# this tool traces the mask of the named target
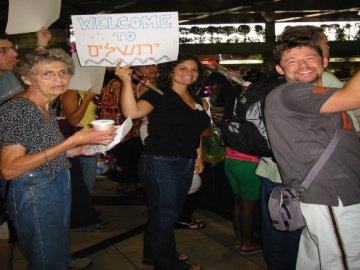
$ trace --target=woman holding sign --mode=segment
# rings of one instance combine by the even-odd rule
[[[144,259],[153,259],[155,270],[199,269],[199,267],[187,263],[179,259],[175,241],[173,225],[177,220],[182,208],[183,204],[191,185],[194,172],[198,174],[203,171],[204,165],[201,159],[201,134],[210,125],[210,120],[202,103],[201,99],[192,94],[191,90],[200,89],[203,76],[203,68],[197,57],[180,55],[176,61],[158,65],[159,73],[157,84],[161,91],[146,91],[137,102],[132,91],[132,78],[133,70],[128,66],[123,67],[117,66],[115,73],[123,82],[123,89],[121,97],[121,104],[124,114],[133,118],[141,118],[147,115],[149,120],[146,144],[139,163],[139,176],[144,186],[147,198],[149,211],[147,229],[145,233],[144,254]]]

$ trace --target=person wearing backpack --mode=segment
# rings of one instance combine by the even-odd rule
[[[254,215],[255,207],[260,195],[260,180],[255,174],[255,170],[259,161],[258,157],[243,153],[235,150],[230,147],[226,147],[226,153],[224,163],[224,170],[231,187],[234,195],[233,219],[235,231],[235,239],[234,244],[239,250],[240,254],[245,255],[253,254],[261,251],[260,243],[253,239],[254,219]]]
[[[262,207],[262,239],[263,253],[269,270],[282,270],[295,269],[298,255],[298,249],[301,231],[283,232],[275,230],[272,226],[269,216],[267,205],[268,200],[271,192],[276,186],[281,185],[282,181],[277,165],[272,158],[267,157],[262,157],[255,173],[260,176],[262,184],[262,191],[261,195]],[[284,42],[287,40],[294,39],[297,37],[304,38],[310,38],[320,45],[325,59],[329,59],[329,49],[326,37],[321,28],[312,26],[294,26],[296,27],[291,27],[284,31],[278,39]],[[335,77],[326,71],[322,73],[322,85],[332,87],[341,87],[342,83]],[[353,114],[349,112],[350,117],[353,119]],[[358,131],[358,124],[356,128]]]
[[[223,124],[221,125],[222,137],[226,147],[226,151],[224,163],[224,171],[234,195],[233,216],[233,220],[235,235],[234,246],[239,249],[239,252],[244,255],[248,255],[260,252],[261,249],[259,241],[253,238],[255,211],[255,207],[258,201],[260,194],[260,179],[255,175],[255,171],[259,158],[255,155],[249,153],[246,148],[242,147],[243,144],[235,140],[240,139],[240,134],[241,130],[236,128],[236,124],[242,125],[244,123],[240,119],[246,120],[246,110],[250,106],[245,97],[248,92],[247,86],[241,86],[240,90],[236,89],[228,79],[222,80],[221,87],[226,89],[230,89],[230,95],[233,98],[228,98],[225,104]],[[233,123],[234,128],[230,128],[231,123]]]

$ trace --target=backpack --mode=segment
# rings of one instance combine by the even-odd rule
[[[102,88],[99,99],[95,103],[97,107],[96,112],[96,119],[111,119],[115,121],[115,125],[121,125],[127,118],[123,116],[120,105],[120,101],[121,91],[122,84],[120,80],[116,79],[112,79]],[[133,125],[131,129],[124,138],[123,141],[136,137],[140,137],[140,129],[141,123],[140,119],[132,119]]]
[[[264,113],[265,99],[267,94],[272,90],[285,82],[284,78],[274,72],[271,72],[261,77],[258,81],[251,84],[248,88],[241,91],[235,96],[229,106],[232,106],[232,110],[225,108],[225,116],[220,128],[222,134],[222,138],[225,144],[231,148],[240,152],[260,157],[273,157],[272,152],[270,148],[265,127]]]

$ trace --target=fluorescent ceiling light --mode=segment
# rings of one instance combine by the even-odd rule
[[[351,57],[347,58],[330,58],[329,61],[330,62],[334,63],[339,62],[360,62],[360,57]]]
[[[225,64],[225,65],[234,64],[263,64],[263,59],[230,59],[228,60],[220,60],[219,63],[220,65]]]

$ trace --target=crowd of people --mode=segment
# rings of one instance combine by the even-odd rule
[[[360,220],[359,124],[351,111],[360,107],[360,72],[345,85],[326,70],[329,62],[329,44],[321,28],[313,26],[294,26],[286,29],[278,38],[274,50],[275,67],[271,74],[277,84],[268,83],[269,93],[266,97],[264,113],[268,143],[272,151],[272,156],[255,155],[227,145],[223,167],[234,196],[233,214],[234,230],[234,244],[241,254],[246,255],[262,252],[269,270],[316,269],[360,269],[359,254],[360,235],[356,226]],[[98,156],[86,156],[86,150],[93,144],[111,144],[116,131],[95,131],[90,124],[96,117],[95,93],[91,90],[68,90],[67,86],[74,71],[74,64],[68,53],[61,49],[47,47],[51,34],[47,28],[37,31],[37,43],[34,50],[18,60],[16,50],[6,35],[0,35],[0,165],[2,205],[1,211],[6,217],[0,225],[0,269],[11,269],[12,231],[16,231],[16,240],[28,263],[28,269],[83,269],[91,265],[91,260],[78,267],[70,252],[70,227],[85,231],[104,231],[112,228],[111,224],[103,221],[90,199],[95,181]],[[198,194],[191,192],[191,187],[205,168],[202,158],[202,141],[210,125],[210,104],[198,96],[199,89],[203,89],[206,75],[205,67],[196,56],[180,54],[175,61],[154,65],[133,67],[119,62],[114,71],[115,77],[104,86],[117,94],[111,111],[103,107],[104,118],[112,117],[119,124],[130,116],[135,124],[127,137],[110,151],[116,158],[116,166],[122,170],[118,192],[133,193],[141,186],[145,192],[148,210],[148,216],[143,245],[143,263],[154,266],[155,270],[202,269],[188,260],[190,256],[177,252],[174,227],[201,229],[206,225],[192,216]],[[307,225],[304,229],[293,231],[278,231],[272,225],[269,215],[268,200],[275,187],[285,184],[297,187],[323,152],[337,129],[343,129],[340,141],[333,153],[308,190],[302,192],[300,206]],[[231,93],[232,98],[221,96],[229,118],[234,112],[234,100],[238,94],[254,91],[261,77],[240,89],[225,78],[223,88]],[[73,126],[78,128],[66,138],[60,131],[52,103],[59,98],[65,119]],[[254,219],[259,203],[261,207],[261,229],[259,237],[254,237]],[[154,92],[149,84],[159,90]],[[115,113],[110,117],[107,112]]]

